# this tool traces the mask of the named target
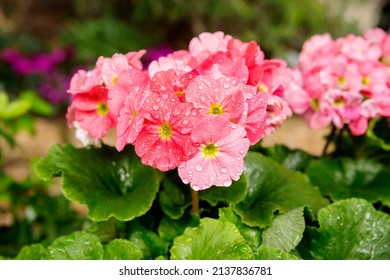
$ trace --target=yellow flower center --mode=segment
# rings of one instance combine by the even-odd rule
[[[363,76],[362,79],[362,84],[366,86],[369,86],[370,82],[367,76]]]
[[[113,76],[112,80],[112,84],[114,84],[114,86],[117,82],[118,76],[114,75],[116,76]]]
[[[208,145],[203,145],[201,149],[202,149],[203,154],[205,158],[215,158],[217,154],[218,150],[218,147],[213,144],[206,144]]]
[[[221,104],[220,104],[215,103],[210,106],[209,114],[213,114],[222,115],[224,112],[224,110]]]
[[[109,110],[108,105],[104,102],[98,102],[97,105],[97,110],[96,108],[97,113],[101,116],[105,116],[108,112]]]
[[[344,76],[340,76],[339,78],[338,76],[337,82],[340,87],[344,86],[346,82],[346,78]]]
[[[175,92],[178,97],[182,96],[185,92],[184,90],[180,90]]]
[[[268,87],[264,84],[259,84],[258,86],[258,90],[261,92],[268,93]]]
[[[319,102],[318,98],[313,98],[310,103],[311,106],[314,110],[318,110],[319,108]]]
[[[339,106],[343,104],[344,104],[344,99],[342,97],[338,97],[340,98],[335,99],[334,104],[335,106]]]
[[[173,135],[172,128],[170,124],[164,122],[159,128],[158,130],[161,139],[167,141]]]
[[[134,109],[132,112],[132,114],[130,118],[130,122],[133,122],[136,115],[137,115],[138,111]]]

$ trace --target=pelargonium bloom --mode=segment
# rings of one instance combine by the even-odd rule
[[[231,123],[225,116],[213,115],[204,117],[192,130],[191,135],[192,140],[197,147],[197,152],[193,157],[186,161],[181,162],[178,168],[179,176],[185,184],[190,184],[191,188],[197,191],[207,189],[214,185],[216,186],[227,187],[231,185],[233,180],[238,180],[242,174],[244,165],[243,158],[247,153],[250,145],[249,141],[246,137],[246,131],[242,126]]]

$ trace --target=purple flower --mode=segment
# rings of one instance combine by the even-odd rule
[[[173,52],[174,50],[173,48],[168,45],[164,44],[162,45],[155,47],[157,48],[149,49],[148,51],[145,55],[144,57],[145,61],[145,65],[148,66],[152,61],[156,60],[161,57],[165,56]]]

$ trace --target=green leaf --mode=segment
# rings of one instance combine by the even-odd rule
[[[386,151],[390,151],[390,129],[389,124],[387,118],[378,118],[370,121],[369,124],[366,134],[366,135],[370,140],[371,144],[380,148]]]
[[[35,168],[36,174],[43,179],[47,180],[54,175],[62,175],[62,186],[64,195],[70,200],[86,205],[89,209],[89,217],[93,219],[102,221],[114,217],[120,220],[131,220],[146,213],[151,207],[159,187],[159,182],[156,170],[150,167],[142,165],[139,159],[132,150],[127,149],[119,154],[115,148],[104,146],[99,149],[91,147],[78,149],[68,144],[62,147],[57,144],[51,148],[47,156],[36,163]]]
[[[52,105],[41,98],[34,91],[28,90],[21,93],[21,99],[26,101],[30,103],[31,105],[31,111],[37,114],[44,116],[49,116],[53,115],[54,111],[54,109]]]
[[[243,200],[246,195],[247,189],[247,180],[243,174],[238,181],[234,181],[230,187],[213,187],[199,192],[199,199],[209,202],[212,206],[216,206],[220,202],[233,203],[237,203],[242,200]]]
[[[30,110],[31,106],[30,102],[26,100],[19,99],[14,101],[10,102],[4,106],[0,107],[0,119],[9,120],[17,118],[25,114]]]
[[[319,186],[323,194],[328,196],[334,201],[354,197],[363,198],[373,203],[381,201],[386,205],[390,207],[390,171],[381,164],[367,159],[361,159],[355,160],[348,158],[339,158],[335,159],[323,159],[314,161],[307,167],[307,174],[313,184]]]
[[[65,236],[60,237],[53,241],[53,243],[47,248],[49,257],[49,259],[60,260],[101,260],[103,257],[103,247],[98,238],[94,235],[89,233],[83,232],[73,232],[72,234]]]
[[[287,168],[291,170],[300,171],[304,171],[306,167],[310,162],[313,158],[313,156],[301,150],[297,149],[291,150],[287,146],[283,145],[274,145],[264,149],[264,155],[273,159],[280,164]]]
[[[261,246],[258,251],[255,255],[255,259],[258,260],[299,260],[299,258],[282,250],[277,249],[264,246]]]
[[[336,260],[352,259],[357,260],[380,259],[390,259],[390,216],[374,209],[372,205],[363,199],[353,198],[336,202],[320,210],[318,216],[320,226],[319,229],[310,227],[306,230],[304,238],[298,248],[301,254],[305,258]]]
[[[129,240],[138,246],[142,252],[144,259],[148,260],[155,259],[161,256],[165,258],[167,256],[168,248],[168,242],[159,237],[156,233],[150,230],[138,223],[138,221],[132,222],[130,227],[131,231],[129,238]]]
[[[205,218],[200,221],[200,226],[193,228],[187,228],[184,233],[184,234],[174,239],[174,243],[170,251],[171,253],[171,259],[176,260],[238,260],[253,259],[253,254],[251,249],[235,225],[229,222],[224,222],[209,218]]]
[[[308,206],[315,214],[319,209],[328,204],[327,200],[323,198],[318,188],[310,184],[307,176],[299,172],[290,171],[273,160],[255,152],[249,152],[245,159],[245,166],[244,173],[248,181],[248,193],[244,200],[234,206],[235,212],[241,216],[243,222],[251,226],[257,226],[264,228],[270,225],[275,212],[285,213],[292,209],[304,206]]]
[[[248,243],[250,246],[253,252],[257,251],[260,245],[261,245],[262,236],[262,231],[257,227],[251,227],[243,223],[242,222],[240,216],[237,215],[234,211],[232,207],[226,207],[224,208],[219,208],[219,211],[220,221],[226,222],[230,222],[232,223],[239,229],[240,233]]]
[[[264,246],[276,248],[284,251],[289,252],[297,246],[303,237],[303,233],[305,229],[305,222],[303,214],[304,208],[300,207],[292,210],[286,213],[278,215],[272,222],[271,226],[265,229],[262,236]]]
[[[104,248],[104,257],[102,257],[106,260],[141,260],[143,255],[142,256],[142,252],[139,247],[135,243],[128,240],[122,239],[116,239],[107,244]]]
[[[189,191],[189,187],[180,182],[174,179],[177,177],[172,173],[167,173],[173,176],[166,176],[163,181],[162,184],[163,187],[161,192],[159,194],[159,199],[161,207],[165,214],[166,214],[173,219],[178,219],[183,216],[185,211],[191,203],[190,193]]]
[[[45,247],[40,244],[32,244],[34,245],[25,246],[20,250],[18,254],[15,258],[17,260],[41,260],[45,259],[47,255],[47,251]]]
[[[168,216],[164,215],[158,227],[158,233],[161,238],[169,242],[173,241],[173,239],[177,236],[182,235],[186,227],[194,227],[198,225],[199,225],[199,217],[200,216],[189,213],[178,219],[172,219]]]

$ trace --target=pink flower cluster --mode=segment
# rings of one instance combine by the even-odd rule
[[[304,117],[311,128],[318,129],[323,128],[331,124],[340,129],[346,124],[353,135],[358,136],[366,132],[368,125],[368,120],[381,116],[390,117],[390,86],[389,82],[390,64],[390,37],[380,29],[373,29],[368,31],[362,36],[351,35],[334,40],[327,34],[312,36],[304,45],[298,61],[298,69],[294,70],[291,76],[290,87],[285,96],[294,112]]]
[[[110,128],[116,128],[117,138],[116,148],[119,152],[128,144],[134,145],[135,151],[143,163],[163,171],[177,168],[182,181],[196,190],[206,189],[212,186],[230,186],[233,180],[238,180],[243,171],[243,158],[247,153],[250,145],[254,145],[265,135],[270,133],[293,113],[283,98],[285,74],[288,69],[284,61],[275,59],[267,61],[257,42],[243,42],[221,32],[203,33],[191,40],[188,50],[178,50],[153,62],[144,70],[140,58],[145,54],[143,50],[126,54],[115,54],[110,58],[99,57],[94,69],[89,71],[80,70],[72,79],[69,91],[74,97],[67,114],[68,124],[80,129],[93,140],[103,138]]]

